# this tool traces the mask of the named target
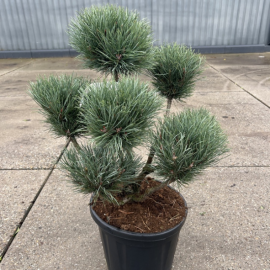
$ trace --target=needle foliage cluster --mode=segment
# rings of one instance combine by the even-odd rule
[[[153,53],[152,48],[153,40],[151,28],[149,24],[146,20],[141,20],[138,13],[134,11],[129,11],[125,8],[109,5],[101,7],[92,6],[80,12],[76,18],[71,21],[68,31],[71,46],[78,52],[86,67],[95,70],[114,75],[121,74],[128,75],[139,71],[143,68],[150,68],[153,60]]]
[[[188,184],[197,175],[209,166],[214,164],[219,160],[220,156],[228,151],[227,146],[227,136],[225,135],[216,119],[207,110],[200,108],[202,109],[192,110],[188,109],[179,114],[173,114],[162,121],[160,121],[156,131],[152,133],[152,147],[155,152],[154,169],[156,174],[169,182],[176,182],[181,185]]]
[[[140,167],[140,162],[138,157],[124,153],[120,154],[106,148],[101,148],[91,144],[86,146],[82,145],[80,149],[71,148],[71,149],[67,151],[62,160],[62,167],[66,172],[76,190],[81,193],[88,194],[94,192],[96,196],[95,198],[99,197],[104,200],[117,204],[115,197],[124,191],[128,186],[136,181],[135,177]]]
[[[83,128],[82,123],[80,120],[80,112],[78,107],[79,103],[80,89],[85,89],[90,82],[90,80],[73,75],[67,76],[69,75],[53,76],[46,77],[41,77],[35,82],[31,82],[29,92],[30,95],[41,108],[40,112],[45,116],[45,122],[48,123],[53,134],[57,137],[65,136],[69,137],[73,137],[81,135],[81,131]]]
[[[155,88],[159,91],[161,95],[167,97],[165,98],[180,100],[187,97],[191,96],[194,86],[199,74],[202,72],[203,57],[199,54],[194,53],[192,49],[187,47],[183,45],[173,44],[169,44],[165,46],[157,47],[154,50],[154,64],[152,68],[148,70],[150,76],[153,84]]]
[[[113,81],[91,84],[83,91],[81,111],[83,125],[86,126],[86,133],[92,137],[97,145],[101,147],[108,147],[120,151],[130,151],[135,147],[141,145],[154,123],[156,117],[163,104],[163,99],[156,93],[150,90],[146,83],[140,83],[138,79],[130,78],[127,77],[118,82]]]

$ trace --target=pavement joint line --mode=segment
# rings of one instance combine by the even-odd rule
[[[49,70],[51,69],[46,69],[34,70],[40,72],[40,71],[44,72],[45,71],[52,72],[50,71],[59,72],[63,72],[61,71],[68,72],[73,71],[73,73],[76,73],[77,71],[80,72],[85,72],[90,71],[86,68],[87,69],[74,69],[76,70],[70,69],[55,69]],[[23,71],[23,72],[27,73],[28,72],[32,73],[34,71],[32,70],[27,70]],[[33,61],[37,61],[41,59],[32,59]],[[100,75],[103,76],[105,75]]]
[[[226,165],[228,166],[224,165],[216,165],[218,166],[213,166],[208,168],[270,168],[270,165]]]
[[[240,91],[223,91],[217,90],[215,91],[196,91],[192,92],[195,94],[196,93],[202,94],[207,93],[219,93],[217,92],[226,93],[242,93],[243,91],[238,90]]]
[[[31,171],[44,170],[50,170],[54,167],[50,167],[48,168],[0,168],[0,171],[8,171],[6,170],[13,171],[27,170]]]
[[[269,109],[270,109],[270,106],[268,105],[263,101],[254,95],[250,92],[234,81],[226,75],[224,74],[220,71],[214,67],[210,64],[208,63],[209,66],[223,76],[233,83],[237,86],[243,90],[258,101],[264,105]],[[263,70],[262,68],[261,70]],[[259,69],[258,71],[260,71]]]
[[[248,168],[269,168],[270,166],[270,165],[218,165],[216,166],[210,166],[209,168],[243,168],[247,167]],[[59,168],[55,167],[51,167],[49,168],[0,168],[0,171],[44,171],[53,169],[56,170],[60,170]]]
[[[28,63],[22,66],[9,71],[5,73],[0,75],[0,77],[2,77],[6,75],[7,74],[11,73],[24,67],[28,65],[34,61],[36,61],[36,59],[31,59]]]
[[[65,151],[69,145],[71,141],[71,138],[69,138],[66,143],[64,147],[56,161],[42,184],[34,198],[30,203],[29,207],[27,209],[24,214],[24,215],[18,225],[14,231],[13,235],[10,238],[8,242],[0,255],[0,265],[5,255],[12,243],[19,231],[24,222],[31,210],[42,191],[44,187],[49,179],[56,166],[60,160]]]

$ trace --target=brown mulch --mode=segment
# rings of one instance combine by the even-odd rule
[[[155,233],[164,231],[174,227],[181,222],[185,215],[186,208],[183,200],[176,191],[168,187],[166,187],[154,193],[147,199],[143,202],[137,203],[136,202],[128,203],[122,206],[115,206],[109,203],[103,203],[99,199],[93,207],[93,209],[101,219],[111,225],[128,231],[142,233]],[[153,180],[149,176],[142,182],[141,190],[160,184]]]

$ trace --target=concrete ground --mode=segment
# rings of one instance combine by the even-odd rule
[[[218,269],[230,270],[246,269],[270,270],[270,144],[270,53],[263,54],[221,55],[208,55],[205,70],[197,84],[194,95],[187,99],[185,103],[173,102],[172,111],[179,111],[187,107],[197,108],[202,106],[210,110],[217,118],[228,135],[231,149],[230,154],[214,167],[210,168],[187,188],[181,190],[188,204],[189,212],[187,220],[181,232],[173,266],[174,270],[187,269],[191,270]],[[99,80],[102,76],[93,71],[83,70],[79,61],[73,58],[52,58],[48,59],[18,59],[0,60],[0,121],[1,125],[0,162],[0,254],[4,251],[9,241],[29,206],[33,204],[33,200],[42,184],[64,147],[65,139],[56,139],[47,132],[47,126],[42,122],[43,118],[37,111],[38,107],[27,94],[29,80],[33,81],[40,75],[77,73],[76,74]],[[67,183],[62,172],[56,169],[52,174],[6,253],[0,265],[0,270],[59,269],[75,270],[96,269],[107,270],[97,227],[90,216],[88,205],[89,197],[75,193]]]

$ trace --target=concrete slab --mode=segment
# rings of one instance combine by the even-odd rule
[[[235,54],[211,54],[205,55],[207,62],[215,66],[216,67],[226,65],[236,66],[239,65],[256,65],[261,66],[270,65],[270,54],[269,52],[266,52],[262,53],[255,53]]]
[[[195,92],[216,92],[223,91],[238,92],[242,92],[243,90],[239,87],[223,76],[220,73],[208,66],[209,67],[205,67],[204,71],[203,71],[195,85]]]
[[[4,75],[10,72],[10,70],[0,70],[0,76]]]
[[[49,171],[0,171],[0,177],[1,181],[0,190],[0,210],[0,254],[1,254],[5,246],[14,232],[14,231],[24,215],[25,212],[34,198],[38,190],[43,182],[45,178]]]
[[[184,269],[263,269],[268,269],[270,264],[270,260],[268,255],[270,251],[270,236],[269,232],[270,226],[270,200],[268,195],[270,190],[270,185],[269,181],[270,172],[270,168],[211,168],[204,175],[200,176],[200,180],[193,183],[187,188],[183,188],[181,192],[186,199],[189,207],[189,215],[185,224],[181,232],[173,269],[177,270]]]
[[[92,80],[101,80],[103,77],[103,75],[91,70],[56,70],[58,71],[52,70],[40,70],[36,71],[32,70],[28,71],[24,71],[18,70],[20,71],[15,71],[4,76],[0,78],[0,97],[15,96],[28,96],[27,90],[29,89],[29,85],[30,81],[34,82],[40,77],[47,77],[51,75],[58,75],[56,76],[67,74],[65,75],[70,75],[74,74],[74,76],[80,76],[88,78]]]
[[[88,69],[84,69],[79,60],[75,58],[50,58],[46,59],[37,59],[31,64],[24,68],[17,71],[12,72],[12,74],[8,74],[2,78],[0,78],[1,90],[1,96],[11,94],[22,94],[21,90],[26,90],[28,87],[29,81],[35,81],[39,75],[42,76],[48,76],[52,74],[56,75],[65,74],[70,74],[74,73],[80,76],[88,77],[94,80],[100,80],[106,77],[102,74]],[[242,91],[242,89],[236,86],[217,72],[211,68],[206,65],[203,73],[199,79],[196,84],[195,91],[199,92],[232,91]],[[144,75],[140,75],[141,81],[151,82],[150,78]]]
[[[223,66],[219,68],[220,72],[225,75],[253,95],[265,103],[270,107],[270,94],[269,96],[270,88],[270,66]]]
[[[48,131],[48,126],[43,123],[43,117],[37,112],[38,107],[30,97],[26,96],[22,97],[1,97],[0,104],[1,131],[0,152],[1,152],[0,159],[0,169],[15,168],[39,168],[50,167],[59,155],[65,144],[65,138],[54,138]]]
[[[36,70],[34,71],[43,70],[65,70],[69,69],[70,70],[79,69],[83,69],[83,62],[76,58],[68,57],[61,57],[57,58],[46,58],[34,59],[36,60],[26,67],[21,70],[23,70],[27,71],[28,70]]]
[[[258,83],[262,99],[267,100],[270,83],[268,73],[270,66],[270,53],[238,55],[215,55],[207,56],[208,61],[214,68],[207,67],[201,81],[197,81],[195,94],[183,103],[173,102],[172,112],[178,112],[186,108],[197,108],[202,106],[208,109],[215,115],[229,136],[230,148],[230,156],[221,161],[216,168],[212,168],[187,188],[181,191],[189,205],[189,216],[181,234],[173,269],[225,269],[268,269],[270,264],[269,257],[270,202],[269,197],[270,150],[269,146],[270,134],[269,109],[247,93],[224,77],[222,73],[233,79],[242,86],[251,87]],[[44,189],[0,266],[1,270],[26,269],[107,269],[97,227],[90,217],[88,205],[89,198],[73,192],[72,188],[68,186],[62,173],[56,170]],[[70,58],[38,59],[26,67],[0,77],[0,115],[3,138],[0,144],[0,168],[6,167],[23,168],[50,166],[65,144],[65,140],[56,140],[49,135],[44,124],[39,121],[43,118],[36,112],[37,105],[26,95],[28,80],[35,80],[38,73],[47,75],[51,73],[60,74],[70,74],[75,70],[81,75],[96,78],[97,74],[88,70],[81,70],[81,63],[76,59]],[[0,177],[8,181],[7,195],[1,200],[8,204],[6,209],[14,209],[7,203],[20,202],[21,196],[10,191],[17,180],[15,174],[1,176],[0,170]],[[6,228],[15,223],[18,210],[14,210],[5,222]],[[29,196],[36,191],[30,186]],[[229,169],[225,166],[241,166]],[[142,80],[150,80],[141,75]],[[34,180],[35,176],[28,176]],[[24,185],[23,190],[28,190]],[[259,166],[269,166],[264,168]]]
[[[174,102],[172,108],[172,112],[178,112],[186,108],[195,108],[204,107],[214,114],[229,137],[229,146],[231,150],[228,157],[219,162],[219,166],[257,166],[259,165],[270,166],[270,149],[269,145],[270,137],[269,109],[265,106],[244,92],[234,92],[233,94],[229,92],[217,92],[215,93],[196,93],[190,98],[186,99],[186,103]]]
[[[28,269],[47,269],[100,269],[104,270],[106,262],[103,256],[103,252],[97,226],[91,218],[88,204],[90,197],[74,192],[60,172],[56,170],[48,182],[16,238],[1,264],[1,270],[8,269]]]
[[[269,258],[269,230],[270,222],[269,207],[270,203],[268,193],[270,189],[268,178],[270,173],[270,168],[211,168],[188,188],[183,188],[181,192],[187,200],[189,208],[188,218],[181,233],[174,262],[174,269],[178,270],[183,269],[195,270],[202,269],[259,269],[267,269],[270,263]],[[89,196],[73,193],[72,188],[65,183],[65,178],[57,171],[52,176],[21,229],[1,264],[1,270],[19,269],[23,270],[38,269],[96,269],[107,270],[97,228],[90,216],[88,205]]]
[[[213,71],[214,72],[219,72],[229,77],[230,79],[235,80],[244,76],[249,75],[255,73],[260,75],[258,76],[262,76],[261,73],[264,73],[270,70],[270,65],[244,65],[240,63],[239,65],[219,65],[221,66],[215,65],[211,65],[210,67]]]
[[[75,70],[54,70],[52,60],[59,64],[55,68],[59,68],[60,64],[66,67],[70,60],[73,66],[73,58],[67,58],[65,63],[51,58],[47,61],[51,63],[50,70],[32,70],[31,66],[25,71],[15,71],[0,77],[0,113],[2,128],[2,138],[0,144],[0,168],[39,168],[50,167],[63,148],[65,143],[65,138],[55,139],[48,131],[48,125],[43,123],[43,118],[38,112],[38,107],[34,101],[28,96],[27,91],[29,87],[29,81],[35,81],[39,75],[44,76],[48,76],[51,74],[72,74]],[[86,70],[80,70],[76,71],[77,75],[97,79],[97,72]],[[15,65],[18,62],[13,61]],[[33,64],[35,69],[35,60]]]
[[[88,69],[83,69],[83,65],[81,61],[76,58],[45,58],[43,59],[36,59],[33,63],[22,69],[18,72],[14,73],[10,77],[5,79],[2,83],[11,85],[16,81],[16,77],[23,73],[26,77],[22,80],[27,84],[29,80],[36,80],[36,74],[48,76],[50,74],[72,74],[74,69],[78,75],[84,76],[95,79],[99,79],[104,78],[104,75]],[[205,70],[200,79],[196,84],[196,91],[241,91],[241,89],[207,66],[205,66]],[[140,77],[143,81],[151,82],[150,78],[142,74]],[[209,83],[211,82],[211,88]]]
[[[32,62],[34,60],[30,59],[0,59],[0,76],[1,76],[11,71],[26,65]]]
[[[270,68],[267,70],[262,70],[255,73],[248,74],[244,76],[240,77],[236,80],[235,81],[239,84],[246,90],[257,98],[262,101],[270,107],[270,94],[269,96],[270,90]]]

